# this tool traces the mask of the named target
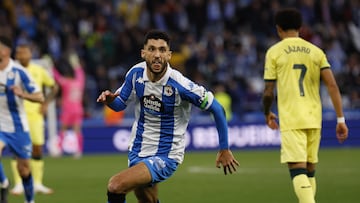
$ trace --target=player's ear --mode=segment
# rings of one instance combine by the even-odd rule
[[[145,59],[145,50],[143,49],[141,49],[141,58],[144,59]]]
[[[276,24],[276,29],[279,36],[281,36],[281,34],[283,31],[281,27],[277,25]]]
[[[169,51],[168,54],[169,61],[171,59],[172,55],[172,51]]]

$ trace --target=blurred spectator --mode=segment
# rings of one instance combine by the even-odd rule
[[[80,158],[82,154],[83,150],[83,144],[82,125],[84,113],[83,104],[83,98],[85,79],[83,69],[78,59],[76,54],[72,53],[68,56],[64,57],[54,65],[57,67],[53,69],[55,79],[58,83],[60,87],[61,91],[61,102],[60,121],[59,144],[61,150],[64,146],[63,145],[65,137],[67,134],[68,130],[72,130],[76,137],[77,143],[77,148],[74,154],[74,158]],[[62,74],[56,69],[59,68],[62,72]]]
[[[351,54],[347,60],[347,63],[345,67],[345,71],[338,75],[337,80],[339,83],[341,92],[349,98],[351,102],[350,107],[350,108],[355,109],[359,109],[360,107],[360,58],[358,54]]]
[[[114,111],[108,107],[106,106],[104,106],[104,120],[105,124],[110,126],[113,125],[119,125],[121,124],[125,113],[122,111],[118,112]]]
[[[225,112],[227,122],[228,120],[229,122],[232,118],[232,111],[231,107],[232,105],[232,101],[231,97],[226,91],[226,87],[221,83],[219,82],[214,85],[214,96],[223,107]]]
[[[38,56],[48,54],[55,60],[62,58],[67,49],[75,50],[83,62],[84,70],[87,76],[87,82],[93,90],[109,89],[124,78],[124,67],[130,67],[132,61],[140,61],[138,50],[142,47],[142,37],[146,31],[152,28],[159,28],[169,31],[172,37],[173,62],[185,76],[211,89],[214,81],[222,81],[228,88],[233,101],[232,110],[235,117],[244,119],[244,114],[258,113],[261,109],[255,108],[259,94],[256,90],[258,78],[262,78],[263,61],[265,50],[277,41],[273,18],[275,11],[282,7],[294,6],[300,9],[304,17],[304,22],[301,32],[301,37],[315,44],[324,50],[328,56],[334,73],[341,78],[350,73],[348,69],[351,58],[360,58],[360,1],[300,0],[274,0],[270,1],[258,0],[156,0],[152,1],[138,0],[95,0],[91,1],[83,0],[42,1],[4,0],[0,2],[0,30],[12,36],[18,41],[32,39],[39,51]],[[349,110],[358,109],[358,97],[356,91],[347,91],[356,83],[340,82],[340,88],[349,100]],[[97,105],[90,93],[86,93],[87,108],[95,107],[90,116],[102,115],[103,109]]]
[[[33,9],[30,4],[24,3],[25,4],[16,5],[19,6],[19,11],[16,13],[17,17],[16,16],[17,22],[16,21],[18,28],[26,33],[29,37],[33,39],[36,37],[37,33],[37,29],[36,24],[37,26],[37,20],[33,14]]]

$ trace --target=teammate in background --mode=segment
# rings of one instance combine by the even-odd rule
[[[162,31],[153,30],[146,34],[141,56],[145,61],[133,66],[126,75],[125,81],[121,87],[113,93],[108,90],[102,92],[96,102],[102,102],[116,111],[124,110],[130,101],[136,102],[135,112],[136,120],[133,124],[129,148],[129,168],[121,171],[110,178],[107,189],[107,195],[108,203],[120,203],[125,201],[126,194],[133,190],[139,202],[158,203],[158,183],[168,179],[176,170],[178,165],[182,163],[185,149],[185,132],[189,121],[192,104],[213,114],[219,135],[220,149],[217,155],[216,165],[219,169],[222,165],[225,174],[234,172],[239,164],[230,151],[228,143],[228,133],[227,124],[223,108],[209,91],[186,78],[168,64],[171,57],[170,44],[170,37]]]
[[[31,139],[32,143],[32,155],[30,163],[34,180],[34,187],[35,193],[52,194],[53,190],[43,185],[44,164],[43,157],[43,147],[45,142],[44,123],[44,116],[46,113],[48,104],[54,99],[58,91],[58,87],[54,80],[44,68],[36,64],[30,62],[32,58],[31,48],[30,48],[29,44],[19,44],[16,49],[16,55],[15,57],[22,66],[25,67],[36,83],[39,87],[41,91],[44,86],[49,88],[51,90],[45,96],[45,102],[41,103],[42,104],[24,100],[24,105],[25,111],[28,119]],[[17,170],[17,163],[15,159],[11,163],[12,170],[14,177],[14,187],[11,191],[12,194],[17,195],[22,194],[24,190],[21,182],[21,178]]]
[[[281,163],[287,163],[293,183],[294,189],[300,203],[314,203],[316,190],[315,171],[315,167],[318,160],[318,153],[321,135],[322,115],[322,110],[320,94],[320,79],[324,82],[330,96],[337,116],[336,135],[339,142],[342,143],[348,138],[348,129],[344,117],[342,106],[341,96],[329,64],[325,55],[321,49],[299,37],[299,30],[302,24],[302,17],[299,11],[295,9],[289,8],[278,11],[275,16],[275,20],[277,31],[281,41],[269,48],[266,54],[265,68],[264,73],[265,87],[263,95],[263,105],[266,123],[271,129],[278,129],[279,126],[276,121],[277,116],[270,110],[274,99],[274,90],[276,85],[281,138]]]
[[[62,76],[56,68],[53,69],[55,79],[60,86],[62,94],[61,97],[60,127],[59,138],[59,145],[61,149],[66,132],[69,129],[73,130],[77,138],[78,144],[78,151],[74,155],[75,158],[81,158],[83,150],[83,145],[82,124],[84,111],[83,104],[83,95],[85,83],[85,75],[82,67],[76,54],[70,54],[68,59],[63,62],[66,64],[68,60],[71,64],[63,66],[64,68],[64,72]]]
[[[231,96],[226,92],[226,88],[224,84],[221,82],[216,82],[218,83],[214,84],[214,96],[217,100],[223,107],[226,115],[226,119],[227,121],[231,121],[232,117],[232,108],[231,110],[232,101]]]
[[[31,139],[29,133],[29,128],[23,102],[25,100],[41,103],[44,102],[44,97],[42,92],[25,68],[14,62],[11,58],[12,41],[8,37],[0,36],[0,118],[0,155],[6,145],[16,156],[18,171],[21,177],[25,193],[25,203],[34,203],[34,195],[33,178],[31,173],[30,160],[32,149]],[[4,172],[2,164],[0,161],[0,203],[7,203],[7,197],[9,182]]]

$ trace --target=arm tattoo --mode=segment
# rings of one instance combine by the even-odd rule
[[[266,82],[262,100],[263,106],[263,110],[265,115],[267,115],[271,112],[270,111],[274,98],[274,92],[273,94],[274,84],[271,82]]]

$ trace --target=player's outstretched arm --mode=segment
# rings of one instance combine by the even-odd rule
[[[217,155],[216,162],[216,167],[221,168],[222,165],[224,172],[225,176],[228,173],[232,173],[236,171],[236,167],[239,166],[239,162],[235,159],[232,153],[229,149],[228,138],[228,128],[225,115],[225,112],[223,108],[218,102],[215,98],[208,110],[213,114],[218,132],[219,138],[220,150]]]
[[[98,95],[97,102],[99,102],[103,103],[107,105],[113,102],[118,95],[119,97],[119,93],[112,93],[111,91],[107,90],[103,91],[99,96]]]
[[[29,93],[25,91],[19,86],[13,85],[15,86],[11,86],[10,89],[11,90],[15,93],[14,94],[22,98],[30,101],[35,102],[41,103],[44,102],[44,96],[42,92],[39,92]]]
[[[97,102],[100,102],[106,105],[112,109],[112,110],[116,111],[120,111],[125,109],[126,108],[126,104],[121,100],[119,96],[121,94],[118,92],[112,93],[111,91],[107,90],[101,93],[97,99]]]

